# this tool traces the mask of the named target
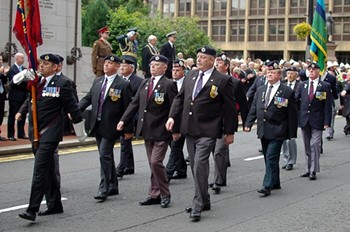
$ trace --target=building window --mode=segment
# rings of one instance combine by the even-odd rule
[[[205,32],[206,35],[208,32],[208,22],[206,21],[202,21],[198,22],[198,24],[199,28]]]
[[[150,2],[149,0],[150,10],[150,14],[151,16],[155,16],[157,14],[158,10],[158,0],[151,0]]]
[[[163,15],[165,16],[174,17],[174,13],[175,7],[174,1],[168,0],[164,0],[163,9]]]
[[[298,24],[304,22],[306,22],[306,18],[292,18],[294,19],[289,19],[289,36],[288,41],[298,41],[296,34],[294,32],[294,27]]]
[[[350,41],[350,17],[344,17],[342,18],[334,18],[334,22],[335,30],[333,37],[333,40],[336,41]]]
[[[212,38],[214,41],[223,42],[225,41],[226,29],[226,21],[222,20],[218,21],[213,21],[212,24]]]
[[[251,0],[250,11],[250,15],[264,15],[265,11],[265,0]]]
[[[232,20],[230,21],[231,29],[230,41],[244,41],[245,25],[244,20]]]
[[[208,1],[204,0],[197,0],[196,3],[196,15],[200,17],[208,17]]]
[[[350,12],[350,0],[334,0],[334,4],[333,13],[346,13]]]
[[[231,16],[245,16],[246,2],[245,0],[232,0]]]
[[[273,19],[269,20],[269,37],[268,41],[284,41],[284,33],[285,35],[284,26],[285,26],[284,19]]]
[[[249,31],[249,41],[264,41],[264,20],[262,19],[260,20],[250,20]]]
[[[291,0],[290,5],[290,14],[306,14],[307,8],[307,1],[303,0]]]
[[[215,0],[213,3],[213,14],[214,18],[216,16],[221,16],[225,17],[226,16],[227,6],[227,0]]]
[[[191,14],[191,0],[180,0],[179,3],[179,16],[190,16]]]
[[[338,63],[342,62],[345,63],[350,63],[350,52],[336,52],[335,55],[338,60]]]
[[[270,0],[270,15],[276,15],[285,14],[285,1],[279,0]]]

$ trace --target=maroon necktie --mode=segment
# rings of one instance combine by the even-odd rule
[[[147,99],[151,99],[150,98],[153,92],[154,80],[156,78],[152,77],[150,82],[148,86],[148,93],[147,97],[148,95]]]
[[[309,101],[311,102],[313,100],[314,96],[314,90],[313,81],[310,82],[309,95]]]

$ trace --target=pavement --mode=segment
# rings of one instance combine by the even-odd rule
[[[0,156],[5,155],[13,155],[23,153],[27,153],[32,152],[31,143],[29,139],[17,139],[16,137],[17,141],[9,141],[11,140],[4,141],[0,141]],[[80,143],[75,135],[66,135],[64,136],[63,137],[63,141],[59,143],[59,148],[63,148],[79,146],[86,145],[95,144],[95,140],[93,137],[89,137],[82,143]],[[3,121],[3,125],[1,127],[1,136],[7,138],[7,117],[5,117]],[[25,130],[27,133],[28,129],[28,121],[25,125]],[[16,130],[15,132],[15,137],[16,135]]]

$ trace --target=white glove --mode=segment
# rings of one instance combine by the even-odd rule
[[[13,79],[13,83],[18,85],[22,82],[24,78],[27,78],[29,80],[34,80],[35,78],[35,73],[33,69],[29,70],[27,69],[25,69],[23,70],[15,75],[14,75]]]
[[[73,125],[74,130],[77,137],[79,141],[80,142],[84,142],[87,136],[87,134],[86,134],[84,126],[85,121],[84,118],[81,122],[74,124]]]

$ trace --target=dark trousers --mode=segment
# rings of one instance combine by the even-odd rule
[[[8,138],[13,137],[14,137],[15,133],[15,116],[18,112],[23,103],[23,100],[22,102],[18,101],[9,100],[9,111],[7,127],[8,127],[8,132],[7,134]],[[18,121],[17,122],[17,137],[21,137],[25,136],[24,126],[25,124],[26,118],[26,114],[24,115],[22,115],[22,120]]]
[[[166,166],[166,170],[167,176],[171,178],[175,172],[175,171],[180,175],[186,175],[187,171],[187,165],[185,160],[184,157],[183,149],[185,141],[185,136],[181,136],[179,140],[175,141],[172,141],[170,144],[171,151],[170,153],[168,162]]]
[[[132,139],[130,139],[126,140],[122,135],[120,138],[121,147],[120,150],[120,161],[117,167],[117,173],[123,174],[124,172],[125,171],[130,170],[134,171],[134,157],[132,145]]]
[[[262,146],[265,162],[265,173],[263,181],[263,186],[273,189],[271,188],[275,187],[280,186],[279,164],[280,153],[281,151],[282,145],[284,140],[269,140],[263,137],[261,140]]]
[[[161,141],[149,140],[145,140],[145,146],[149,164],[151,171],[151,175],[150,179],[151,181],[151,185],[149,189],[149,197],[153,198],[157,198],[161,196],[166,197],[170,196],[169,183],[167,179],[166,172],[163,163],[169,143],[169,141]]]
[[[100,177],[101,179],[99,187],[99,192],[104,193],[108,193],[108,191],[114,189],[114,190],[118,190],[118,180],[116,174],[116,170],[114,158],[114,151],[113,153],[115,143],[117,139],[111,139],[103,138],[98,132],[98,130],[95,131],[95,136],[98,148],[100,160]]]
[[[35,153],[35,157],[34,170],[31,189],[30,200],[29,205],[27,210],[33,212],[38,212],[44,195],[46,196],[47,206],[48,209],[56,209],[58,210],[63,208],[61,200],[61,193],[57,182],[55,166],[54,154],[59,142],[43,142],[45,143],[40,143]]]

